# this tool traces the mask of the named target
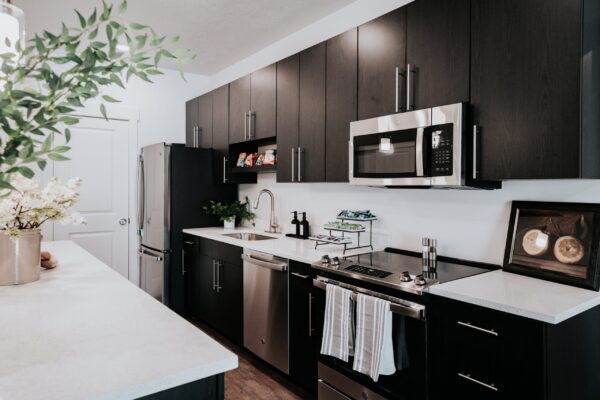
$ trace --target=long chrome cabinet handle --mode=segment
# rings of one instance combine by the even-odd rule
[[[187,272],[185,268],[185,250],[182,249],[181,253],[182,255],[182,275],[185,275],[186,271]]]
[[[296,149],[292,147],[291,152],[291,157],[292,155],[291,162],[291,173],[292,171],[291,180],[293,182],[295,182],[295,153]]]
[[[213,258],[212,263],[212,275],[213,279],[212,286],[213,290],[216,290],[216,262]]]
[[[227,183],[228,180],[226,176],[226,171],[227,157],[225,156],[223,156],[223,183]]]
[[[215,261],[216,265],[216,290],[218,294],[222,288],[220,284],[220,269],[222,265],[219,261]]]
[[[303,151],[302,148],[298,147],[298,182],[302,182],[302,155]]]
[[[138,191],[137,196],[138,196],[137,200],[138,204],[137,216],[138,230],[138,235],[141,237],[143,233],[142,228],[144,216],[143,215],[144,202],[143,183],[143,157],[140,153],[138,160],[138,174],[137,178],[138,182]]]
[[[311,293],[309,291],[308,296],[308,336],[311,337],[313,332],[312,323],[312,300],[313,298]]]
[[[457,321],[457,324],[461,326],[465,327],[482,332],[483,333],[489,334],[495,336],[499,336],[499,333],[492,329],[487,329],[479,327],[468,322]]]
[[[410,64],[407,64],[406,71],[406,111],[410,111],[411,110],[410,93],[411,88],[410,85],[411,84],[410,79],[411,68]]]
[[[254,134],[255,136],[254,129],[254,121],[256,113],[253,111],[249,111],[249,138],[250,140],[254,139]]]
[[[248,112],[246,112],[248,111],[244,112],[244,140],[248,140]]]
[[[395,70],[395,111],[396,113],[399,112],[399,73],[400,75],[399,67],[396,67]]]
[[[466,374],[458,373],[458,376],[464,379],[482,386],[492,390],[494,391],[498,391],[498,388],[494,385],[485,383],[471,377],[470,374]]]
[[[473,125],[473,142],[472,171],[472,177],[473,179],[477,179],[478,172],[477,169],[477,141],[478,129],[477,125]]]
[[[306,279],[310,277],[309,275],[305,275],[294,272],[291,272],[291,275],[304,279]]]

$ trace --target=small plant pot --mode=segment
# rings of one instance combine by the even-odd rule
[[[235,229],[235,219],[231,219],[233,220],[224,220],[224,228],[227,229]]]
[[[32,229],[30,230],[21,230],[18,239],[13,239],[3,231],[0,231],[0,286],[15,285],[33,282],[39,280],[40,276],[41,260],[41,242],[42,236],[39,229]]]

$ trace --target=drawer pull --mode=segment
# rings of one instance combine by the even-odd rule
[[[482,328],[472,324],[470,322],[466,322],[458,321],[458,325],[476,330],[485,333],[495,336],[499,336],[498,332],[494,331],[493,329],[491,330]]]
[[[462,378],[471,382],[475,383],[492,390],[494,391],[498,391],[498,389],[495,385],[491,384],[487,384],[476,379],[472,378],[470,374],[466,374],[458,373],[458,376]]]

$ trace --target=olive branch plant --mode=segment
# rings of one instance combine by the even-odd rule
[[[125,0],[116,7],[103,0],[101,8],[95,8],[87,18],[75,9],[80,26],[70,27],[63,23],[59,33],[44,32],[36,35],[24,45],[10,42],[9,38],[1,38],[12,51],[0,54],[0,196],[5,196],[12,191],[11,176],[16,173],[31,179],[34,175],[34,165],[43,170],[49,160],[56,161],[68,160],[65,154],[70,150],[68,143],[71,137],[70,127],[80,122],[75,110],[83,108],[86,101],[97,98],[101,99],[99,112],[108,119],[106,104],[120,101],[102,92],[102,87],[117,86],[125,89],[125,82],[134,76],[152,84],[151,76],[163,74],[158,67],[162,59],[173,59],[181,65],[192,60],[194,56],[187,50],[168,48],[178,42],[178,37],[169,38],[159,35],[150,27],[142,24],[122,22],[121,18],[128,8]],[[64,135],[64,144],[55,144],[54,135]],[[124,44],[128,49],[122,50]]]

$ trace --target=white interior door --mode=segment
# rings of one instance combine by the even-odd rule
[[[129,277],[129,183],[130,173],[128,164],[129,144],[129,121],[107,120],[99,118],[81,118],[80,123],[72,129],[71,150],[67,155],[71,160],[51,163],[52,173],[64,182],[70,178],[81,177],[80,197],[75,209],[85,217],[87,223],[81,226],[63,225],[59,223],[53,223],[53,240],[72,240],[84,248],[125,277]]]

